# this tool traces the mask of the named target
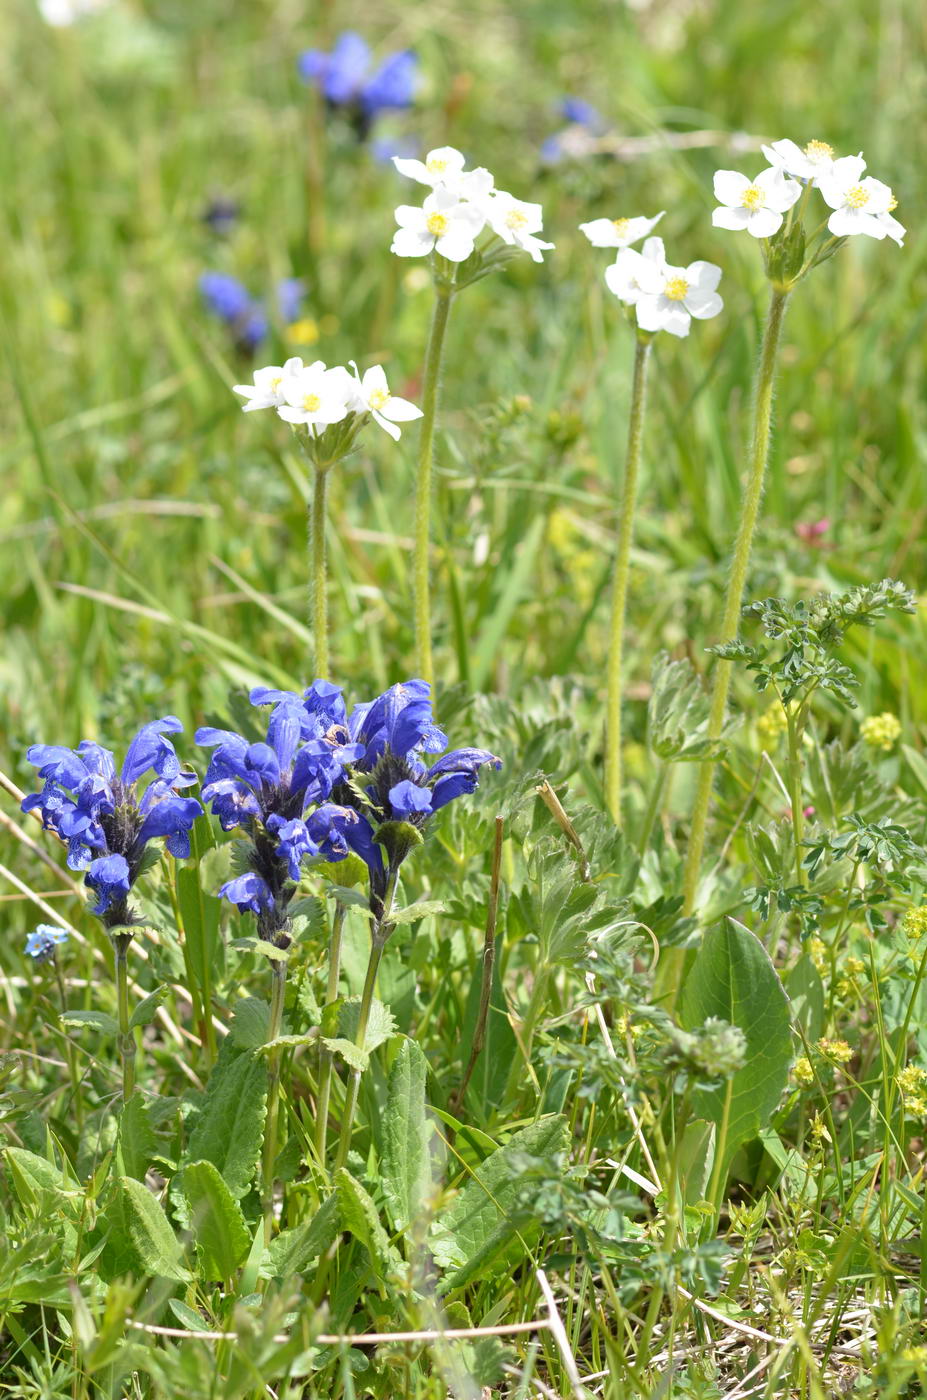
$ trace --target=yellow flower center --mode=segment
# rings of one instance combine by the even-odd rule
[[[817,140],[813,140],[808,142],[804,149],[804,153],[812,163],[818,163],[833,157],[834,153],[833,148],[827,143]]]
[[[438,175],[444,172],[447,167],[447,159],[432,156],[427,159],[426,164],[426,168],[430,174]]]
[[[669,299],[673,301],[683,301],[689,289],[689,285],[686,279],[681,276],[677,276],[668,280],[664,289],[664,295]]]
[[[448,218],[443,214],[436,212],[429,215],[427,222],[427,230],[437,238],[444,235],[447,231],[448,225]]]
[[[898,201],[896,197],[892,195],[889,202],[888,207],[888,211],[891,212],[898,207]]]
[[[282,382],[283,376],[281,375],[272,377],[270,381],[270,389],[272,393],[276,392]]]
[[[615,230],[619,237],[623,237],[628,230],[630,221],[626,218],[620,218],[612,221]]]
[[[519,210],[513,208],[507,214],[505,220],[506,224],[510,229],[515,230],[522,228],[527,224],[527,216]]]
[[[765,205],[766,200],[766,196],[763,190],[756,185],[751,185],[743,192],[742,201],[743,206],[753,211],[760,209]]]
[[[386,405],[391,396],[388,390],[382,389],[375,389],[370,393],[368,401],[370,409],[376,411],[381,411]]]
[[[307,393],[303,399],[303,410],[309,413],[314,413],[318,411],[321,405],[320,397],[313,393]]]
[[[849,208],[854,209],[861,209],[869,202],[870,196],[869,192],[861,185],[855,185],[848,190],[846,196],[846,203]]]

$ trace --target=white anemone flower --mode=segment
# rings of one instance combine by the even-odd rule
[[[605,270],[605,281],[611,292],[625,305],[635,305],[644,294],[656,295],[662,291],[666,261],[663,240],[657,236],[646,239],[641,252],[630,248],[620,249],[614,263]]]
[[[394,166],[402,174],[418,182],[433,187],[442,184],[449,188],[455,187],[463,173],[466,159],[461,152],[448,146],[428,151],[424,161],[396,156],[392,158]]]
[[[808,181],[813,185],[819,184],[821,177],[830,174],[835,162],[834,149],[828,144],[819,140],[811,140],[802,148],[790,139],[784,139],[762,147],[762,152],[772,166],[780,169],[786,174]]]
[[[784,177],[781,168],[769,167],[752,181],[737,171],[719,170],[714,174],[714,193],[721,206],[713,211],[712,220],[714,226],[731,230],[746,230],[756,238],[768,238],[775,234],[782,224],[784,214],[800,197],[803,188],[797,181]]]
[[[242,406],[242,411],[247,412],[274,407],[279,407],[285,403],[284,384],[287,379],[298,375],[303,369],[302,358],[294,357],[287,360],[283,366],[269,366],[253,371],[253,385],[234,385],[232,391],[248,400]]]
[[[425,256],[433,250],[450,261],[461,262],[473,251],[475,240],[485,224],[485,215],[477,205],[462,202],[455,193],[440,185],[425,199],[423,207],[401,205],[394,212],[399,227],[393,238],[391,251],[401,257],[414,257]]]
[[[543,262],[543,250],[551,250],[555,245],[541,240],[535,236],[542,230],[543,213],[541,204],[520,201],[505,191],[497,191],[486,202],[483,207],[488,222],[493,231],[507,244],[527,251],[536,263]]]
[[[636,304],[637,323],[642,330],[653,332],[664,330],[680,338],[688,336],[692,318],[708,319],[717,315],[723,308],[723,301],[716,290],[722,274],[719,266],[703,261],[696,261],[685,267],[651,264],[661,284],[656,291],[644,286]]]
[[[580,230],[594,247],[615,248],[621,249],[632,245],[648,235],[664,216],[665,210],[650,218],[642,216],[615,219],[601,218],[579,225]]]
[[[862,177],[867,164],[860,156],[836,160],[831,172],[820,180],[821,195],[833,211],[828,221],[828,230],[837,237],[865,234],[880,240],[888,236],[900,243],[906,230],[891,217],[891,211],[896,204],[890,187],[871,177]]]
[[[280,417],[291,424],[304,424],[316,432],[343,420],[352,409],[355,392],[355,381],[344,367],[327,368],[322,361],[317,362],[284,379],[282,386],[285,402],[277,410]]]
[[[423,416],[422,410],[412,403],[390,393],[384,368],[379,365],[372,366],[360,377],[356,364],[351,361],[356,377],[354,388],[355,397],[354,406],[356,411],[370,413],[373,419],[397,442],[401,434],[397,423],[411,421]]]

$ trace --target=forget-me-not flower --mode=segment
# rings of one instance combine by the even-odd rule
[[[54,957],[56,946],[62,944],[68,940],[68,932],[58,926],[39,924],[35,930],[28,934],[24,950],[26,955],[32,958],[37,964],[49,961]]]

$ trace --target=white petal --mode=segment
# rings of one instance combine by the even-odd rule
[[[487,169],[480,167],[473,171],[459,176],[454,185],[460,196],[472,201],[478,201],[486,198],[492,193],[494,185],[494,177]]]
[[[644,330],[653,332],[661,330],[665,323],[665,312],[663,308],[663,297],[647,295],[639,298],[636,304],[636,314],[639,327]]]
[[[453,262],[463,262],[474,249],[474,236],[467,228],[452,223],[447,232],[435,241],[435,250],[442,256]]]
[[[783,215],[772,208],[763,208],[750,212],[746,227],[755,238],[767,238],[776,233],[783,223]]]
[[[402,257],[416,257],[428,255],[434,245],[434,236],[423,229],[400,229],[395,233],[391,245],[391,251],[395,254]]]
[[[285,421],[296,424],[304,423],[308,420],[305,411],[288,405],[282,405],[277,408],[278,416]]]
[[[620,300],[628,304],[632,304],[637,301],[640,291],[630,274],[617,262],[607,268],[604,275],[605,281],[610,291]]]
[[[906,231],[905,227],[896,219],[889,212],[879,214],[878,218],[881,225],[885,228],[887,236],[893,239],[899,246],[903,246],[903,242]]]
[[[786,178],[779,168],[770,168],[761,173],[754,182],[757,187],[763,190],[766,196],[766,207],[780,213],[786,212],[801,196],[802,186],[797,181]]]
[[[448,146],[436,148],[426,154],[425,168],[439,162],[443,163],[445,168],[444,174],[462,171],[465,164],[465,158],[461,152],[455,148]],[[434,178],[433,174],[429,173],[429,179]]]
[[[248,399],[254,398],[259,392],[257,387],[250,385],[236,385],[232,387],[232,391]]]
[[[426,212],[419,206],[400,205],[393,211],[397,224],[401,228],[412,228],[425,225],[427,218]]]
[[[720,170],[715,172],[713,185],[715,197],[721,204],[736,207],[741,205],[744,192],[751,185],[749,179],[739,172],[727,170]]]
[[[761,149],[763,154],[772,166],[781,167],[791,174],[805,176],[810,162],[795,142],[789,139],[782,139],[769,146],[763,145]]]
[[[420,183],[431,184],[431,178],[424,163],[417,159],[402,158],[393,156],[393,163],[399,173]]]
[[[242,406],[242,412],[249,412],[261,410],[271,407],[278,406],[278,402],[275,398],[265,397],[253,399]]]
[[[864,208],[867,214],[878,215],[889,212],[893,197],[891,188],[882,182],[872,177],[867,177],[860,183],[869,195],[869,201]]]
[[[579,228],[594,247],[602,247],[606,248],[623,246],[626,240],[619,236],[613,220],[605,218],[601,218],[580,225]]]
[[[662,269],[666,267],[666,260],[664,243],[661,237],[655,236],[646,239],[642,247],[641,253],[644,258]]]
[[[833,178],[844,191],[859,182],[866,167],[866,163],[861,154],[856,156],[848,156],[840,158],[834,161],[831,172]]]
[[[677,303],[665,311],[662,329],[680,338],[688,337],[691,321],[690,315],[683,305]]]
[[[391,420],[399,422],[411,421],[423,416],[423,411],[416,405],[400,397],[391,395],[381,411],[383,415]]]
[[[690,314],[698,319],[708,319],[717,315],[723,308],[723,300],[717,292],[700,287],[691,287],[684,300],[685,307]]]
[[[705,261],[697,261],[688,265],[685,271],[685,278],[690,286],[703,291],[712,292],[717,288],[723,272],[720,267]]]
[[[384,368],[380,365],[373,365],[364,373],[362,380],[362,385],[365,396],[369,398],[372,393],[378,391],[388,393],[388,383]]]
[[[748,225],[750,211],[744,207],[726,207],[722,206],[713,210],[712,221],[713,226],[735,231],[745,229]]]
[[[845,237],[864,234],[883,240],[887,235],[888,231],[877,216],[870,215],[864,210],[842,208],[835,211],[828,220],[828,229],[835,237]]]
[[[382,428],[392,437],[394,441],[398,441],[401,435],[400,429],[390,422],[387,419],[383,414],[378,411],[372,410],[372,416],[375,422]]]

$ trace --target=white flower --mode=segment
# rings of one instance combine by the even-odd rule
[[[400,439],[400,429],[396,426],[396,422],[407,422],[423,416],[420,408],[405,399],[392,395],[389,390],[385,373],[382,366],[376,365],[369,368],[361,378],[355,362],[351,361],[357,379],[354,386],[354,409],[360,412],[369,412],[376,422],[396,441]]]
[[[425,161],[394,156],[393,164],[400,173],[423,184],[429,185],[433,188],[442,183],[448,188],[455,188],[463,174],[465,162],[464,154],[449,146],[435,149],[427,153]]]
[[[286,421],[295,424],[305,424],[316,431],[343,420],[352,409],[356,390],[354,378],[342,367],[326,368],[323,362],[318,361],[294,374],[285,377],[281,386],[285,402],[277,408],[279,416]]]
[[[836,237],[865,234],[880,240],[888,236],[901,243],[905,230],[891,215],[895,202],[890,187],[871,177],[862,177],[867,164],[861,156],[849,156],[835,161],[831,172],[820,180],[821,195],[834,212],[828,220],[828,230]]]
[[[726,170],[717,171],[714,176],[714,193],[721,206],[713,211],[712,221],[714,226],[732,230],[746,229],[756,238],[767,238],[776,233],[783,221],[783,215],[801,195],[802,187],[797,181],[785,178],[780,168],[770,167],[752,181],[738,172]]]
[[[772,166],[780,169],[786,174],[818,184],[821,177],[830,173],[835,162],[833,147],[824,142],[812,139],[803,149],[790,139],[784,139],[767,146],[762,146],[762,152]]]
[[[456,194],[440,185],[426,199],[422,208],[402,204],[394,211],[398,226],[390,250],[401,257],[425,256],[433,250],[453,262],[462,262],[473,250],[475,240],[484,226],[485,216],[476,205],[461,202]]]
[[[652,218],[642,217],[612,219],[602,218],[579,225],[580,229],[594,247],[623,248],[630,246],[648,235],[664,215],[666,211],[662,211]]]
[[[666,261],[663,240],[658,237],[651,237],[644,243],[642,253],[628,247],[619,251],[615,263],[606,269],[605,276],[606,284],[616,297],[626,305],[636,305],[643,294],[659,294],[664,284],[663,272],[666,266]]]
[[[538,203],[529,203],[521,201],[504,191],[498,191],[485,201],[483,208],[490,227],[507,244],[516,246],[528,252],[537,264],[543,261],[542,250],[551,249],[555,246],[534,236],[542,230],[543,218],[542,206]]]
[[[68,27],[85,16],[105,8],[111,0],[38,0],[38,9],[45,22],[52,27]]]
[[[244,412],[273,407],[279,407],[285,403],[284,385],[287,378],[297,376],[303,369],[302,358],[295,357],[287,360],[283,366],[270,366],[256,370],[253,376],[253,386],[243,385],[233,385],[233,391],[248,400],[242,407]]]

